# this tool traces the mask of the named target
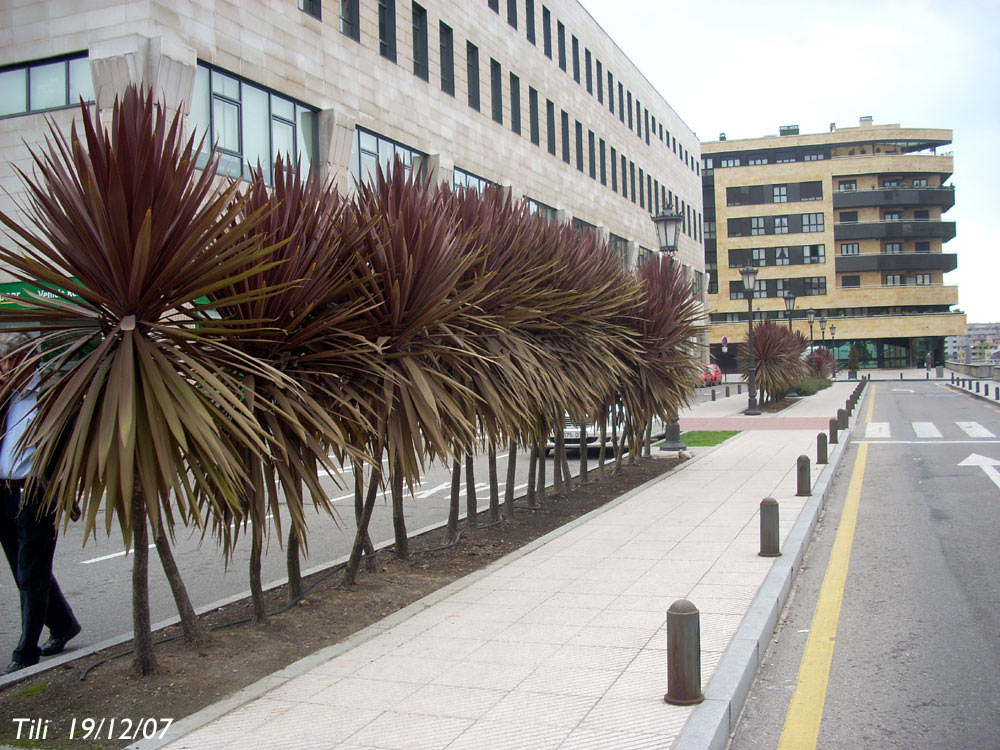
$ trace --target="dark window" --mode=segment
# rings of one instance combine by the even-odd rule
[[[529,87],[529,120],[530,140],[535,146],[540,144],[539,122],[538,99],[538,92],[533,87]]]
[[[525,15],[526,35],[528,42],[534,45],[536,43],[535,26],[534,0],[526,0]]]
[[[582,125],[579,121],[575,121],[575,128],[576,152],[576,167],[580,172],[584,171],[583,129]]]
[[[298,5],[299,9],[316,18],[321,20],[322,16],[321,9],[322,4],[320,0],[299,0]]]
[[[569,164],[571,160],[570,129],[568,112],[561,111],[561,124],[562,146],[562,158],[565,163]]]
[[[858,219],[858,211],[840,211],[839,218],[841,223],[857,223]]]
[[[603,73],[601,60],[595,60],[595,75],[596,81],[598,102],[603,104],[604,100]]]
[[[593,75],[592,56],[590,51],[586,48],[585,53],[585,73],[586,89],[588,93],[593,94]]]
[[[492,119],[496,122],[502,124],[503,120],[502,79],[502,75],[501,66],[499,62],[491,58],[490,64],[491,78],[491,105]]]
[[[357,41],[360,41],[359,14],[359,0],[340,0],[340,8],[339,23],[341,33]]]
[[[928,210],[914,210],[913,218],[917,221],[926,221],[930,218]]]
[[[396,63],[396,19],[395,0],[378,0],[379,36],[379,49],[382,56]]]
[[[580,83],[581,80],[580,69],[579,40],[575,36],[571,36],[572,62],[573,78],[575,82]]]
[[[623,197],[628,198],[628,177],[627,160],[624,154],[620,157],[621,165],[621,189]]]
[[[589,166],[589,175],[592,179],[596,179],[596,143],[594,131],[588,131],[588,144]]]
[[[930,253],[930,241],[917,241],[915,244],[915,252],[920,253]]]
[[[549,100],[546,101],[547,131],[547,149],[550,154],[556,155],[557,151],[556,140],[556,127],[554,103]]]
[[[470,42],[467,41],[466,55],[467,59],[468,101],[469,106],[478,111],[480,108],[480,92],[478,48]]]
[[[454,52],[453,33],[452,28],[440,21],[439,26],[441,69],[440,77],[441,83],[441,90],[446,93],[453,96],[455,92],[454,69]]]
[[[552,57],[552,50],[551,27],[550,11],[544,6],[542,6],[543,36],[543,51],[546,56],[551,59]]]
[[[606,170],[606,145],[604,139],[599,139],[600,169],[600,181],[602,185],[607,185]]]
[[[633,103],[632,94],[629,90],[627,93],[627,124],[629,129],[633,131]],[[621,87],[621,84],[618,85]]]
[[[625,110],[624,89],[623,85],[620,81],[618,84],[618,99],[619,119],[623,124],[625,121]]]
[[[517,0],[507,0],[507,19],[509,24],[516,30],[518,24],[517,15]]]
[[[645,139],[646,144],[649,145],[650,143],[650,119],[648,110],[644,110],[644,117]]]
[[[416,76],[425,80],[429,80],[428,56],[428,25],[426,9],[413,2],[412,7],[413,41],[413,71]]]
[[[515,74],[509,73],[510,94],[511,122],[511,130],[517,134],[521,134],[521,117],[520,84],[519,79]]]
[[[558,65],[563,71],[567,70],[565,27],[562,22],[557,20],[557,35],[558,57]]]
[[[646,192],[645,187],[645,180],[643,168],[639,168],[638,172],[639,192],[639,203],[640,207],[645,207],[645,196]]]
[[[634,162],[629,162],[630,191],[630,198],[633,203],[636,203],[636,170]]]
[[[610,113],[614,114],[615,109],[614,104],[615,99],[614,94],[614,81],[612,73],[609,70],[607,74],[607,86],[608,104]]]
[[[846,275],[842,277],[842,287],[860,287],[860,275]]]
[[[490,9],[499,14],[499,0],[488,0],[488,5]]]

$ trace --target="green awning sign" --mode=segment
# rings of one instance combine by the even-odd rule
[[[56,289],[72,298],[77,298],[77,295],[60,288],[38,282],[34,283],[24,282],[12,282],[0,284],[0,293],[16,297],[35,295],[45,298],[59,299],[61,298],[51,290]],[[12,307],[21,307],[15,300],[0,297],[0,310]]]

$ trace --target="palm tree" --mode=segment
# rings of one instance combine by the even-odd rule
[[[154,671],[147,592],[147,519],[155,535],[179,519],[203,526],[202,502],[212,515],[239,509],[246,475],[240,452],[262,455],[268,450],[259,426],[240,397],[236,371],[282,380],[282,376],[235,351],[225,343],[236,331],[253,335],[253,327],[220,319],[204,299],[237,278],[266,266],[269,252],[252,233],[263,213],[239,217],[245,204],[234,184],[216,189],[214,148],[203,172],[196,171],[194,138],[183,139],[180,114],[168,119],[165,109],[133,85],[115,102],[109,127],[103,128],[95,112],[81,106],[81,134],[75,123],[68,139],[52,123],[45,149],[32,152],[35,177],[18,170],[28,192],[26,211],[33,224],[22,226],[6,214],[0,217],[14,246],[0,248],[0,259],[17,278],[46,287],[52,294],[21,297],[22,312],[4,312],[5,321],[39,329],[38,346],[49,366],[30,441],[36,446],[35,464],[50,469],[42,503],[66,518],[77,501],[81,502],[86,536],[95,533],[99,511],[103,508],[107,534],[116,518],[127,547],[133,547],[134,670],[144,675]]]

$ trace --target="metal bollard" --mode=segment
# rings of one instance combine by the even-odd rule
[[[899,377],[900,380],[903,380],[903,374],[904,373],[900,372]]]
[[[797,460],[797,496],[811,496],[811,485],[810,462],[808,456],[800,455]]]
[[[759,556],[770,557],[776,557],[781,555],[779,544],[779,509],[777,501],[773,498],[769,497],[763,499],[760,504],[760,549]]]
[[[838,409],[837,414],[838,424],[838,428],[842,430],[847,428],[848,424],[848,417],[846,409]]]
[[[929,380],[930,376],[929,369],[926,373],[926,380]]]
[[[831,418],[829,421],[829,441],[830,445],[838,443],[838,422],[836,418]]]
[[[727,385],[725,389],[725,394],[726,398],[729,398],[730,396],[730,386]]]
[[[996,387],[995,390],[995,400],[1000,401],[1000,387]]]
[[[821,432],[817,434],[817,464],[828,464],[828,450],[827,437],[826,433]]]
[[[742,391],[742,384],[738,383],[737,386],[737,395],[741,395]]]
[[[716,392],[714,388],[711,391],[711,401],[714,402],[716,401]]]
[[[979,394],[980,390],[980,381],[976,380],[975,383],[975,393]]]
[[[704,696],[701,690],[700,635],[699,610],[687,599],[679,599],[672,603],[667,612],[667,635],[668,641],[667,664],[668,688],[663,701],[675,705],[694,705],[704,701]]]

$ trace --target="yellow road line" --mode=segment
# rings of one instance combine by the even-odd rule
[[[796,687],[787,712],[777,750],[811,750],[816,747],[823,713],[843,596],[856,526],[868,449],[868,443],[860,443],[837,533],[834,541],[798,674]],[[873,414],[875,390],[873,386],[870,396],[865,422],[870,422]]]

